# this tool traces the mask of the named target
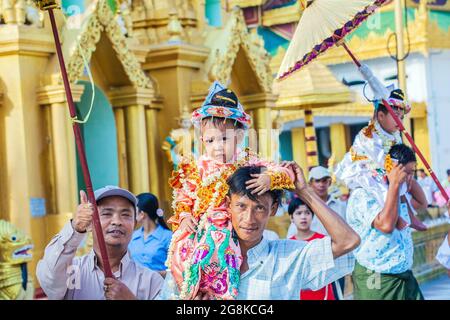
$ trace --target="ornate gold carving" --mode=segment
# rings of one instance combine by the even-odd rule
[[[26,266],[31,261],[32,257],[30,250],[33,248],[32,242],[30,237],[9,222],[4,220],[0,220],[0,300],[17,300],[32,299],[34,293],[34,289],[32,283],[26,274],[27,270]]]
[[[260,6],[261,5],[266,1],[264,0],[229,0],[228,4],[229,8],[232,8],[236,6],[243,8],[248,7]]]
[[[227,43],[222,44],[223,38],[216,39],[220,46],[213,48],[211,54],[212,66],[209,72],[209,76],[210,80],[218,80],[223,83],[227,83],[231,78],[232,69],[240,48],[243,49],[253,70],[254,70],[257,78],[258,84],[263,88],[264,92],[271,92],[272,82],[273,78],[270,67],[270,59],[268,53],[264,50],[263,41],[257,34],[251,36],[248,32],[241,9],[234,9],[229,19],[228,24],[225,28],[228,36],[226,39]],[[223,45],[225,48],[219,48]],[[218,44],[216,42],[213,47]]]
[[[57,2],[54,0],[32,0],[33,3],[41,10],[45,10],[57,8],[58,6]]]
[[[181,36],[183,31],[183,27],[178,19],[178,15],[176,11],[177,10],[172,10],[169,14],[169,21],[167,29],[169,36],[170,36],[169,41],[172,42],[177,42],[181,41]]]
[[[299,1],[294,4],[289,6],[288,6],[270,10],[264,11],[262,15],[262,26],[269,26],[288,23],[295,22],[299,22],[302,12]]]
[[[70,81],[75,82],[83,76],[84,65],[82,56],[80,50],[80,46],[85,56],[89,62],[103,31],[105,32],[111,42],[114,49],[119,60],[122,64],[125,72],[134,86],[142,88],[152,88],[151,80],[145,75],[136,57],[129,48],[125,37],[116,21],[114,15],[108,6],[105,0],[100,0],[96,8],[90,17],[78,40],[80,45],[76,47],[69,60],[67,69]]]
[[[6,24],[10,24],[25,25],[23,24],[32,25],[38,27],[42,27],[43,23],[43,14],[36,9],[28,10],[35,7],[31,2],[40,3],[45,3],[50,2],[45,0],[43,1],[19,0],[0,0],[0,17],[4,22]]]
[[[418,52],[424,55],[428,54],[429,49],[450,49],[450,28],[446,30],[442,30],[438,25],[437,21],[429,19],[429,12],[422,7],[415,11],[415,20],[409,23],[408,28],[410,39],[410,46],[411,52]],[[373,32],[369,33],[368,36],[362,39],[355,36],[346,43],[358,57],[361,60],[365,60],[390,56],[386,47],[389,35],[395,31],[388,29],[383,35],[379,35]],[[327,64],[338,64],[352,61],[343,48],[335,47],[325,54],[320,56],[319,60]],[[395,52],[395,41],[390,41],[389,48],[389,52]]]

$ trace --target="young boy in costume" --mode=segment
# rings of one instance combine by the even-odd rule
[[[195,161],[184,160],[173,174],[169,184],[174,188],[173,203],[174,216],[169,220],[175,231],[169,251],[168,266],[179,288],[181,299],[193,299],[199,291],[206,293],[213,299],[233,299],[237,297],[242,258],[238,242],[234,234],[225,201],[228,190],[227,180],[240,166],[256,164],[268,168],[264,173],[256,175],[247,182],[249,188],[254,189],[254,193],[261,194],[269,190],[294,188],[294,173],[289,169],[259,160],[256,156],[237,148],[244,140],[245,130],[249,128],[251,120],[250,116],[246,114],[234,93],[215,81],[202,107],[194,111],[192,118],[194,124],[200,131],[201,144],[206,152]]]
[[[403,143],[402,141],[399,129],[393,118],[380,100],[376,100],[373,119],[369,122],[368,126],[364,128],[358,133],[350,150],[338,165],[335,173],[337,178],[344,182],[349,189],[355,189],[361,187],[371,191],[376,195],[379,203],[384,204],[388,188],[386,173],[393,165],[388,153],[392,146]],[[403,92],[400,89],[396,89],[391,92],[387,101],[399,118],[403,120],[404,116],[410,112],[411,108],[405,101]],[[426,226],[410,211],[411,227],[420,231],[426,230]],[[405,184],[400,192],[404,196],[412,184],[418,183],[414,180],[409,182],[409,186]]]

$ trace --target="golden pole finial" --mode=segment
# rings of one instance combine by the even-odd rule
[[[303,10],[307,8],[307,7],[311,5],[314,0],[300,0],[301,5]]]
[[[45,10],[58,8],[59,7],[55,0],[32,0],[33,3],[41,10]]]

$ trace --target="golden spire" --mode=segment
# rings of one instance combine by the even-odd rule
[[[169,13],[169,22],[167,27],[168,33],[170,37],[168,42],[180,42],[183,29],[183,28],[178,18],[178,14],[176,10],[177,9],[172,9]]]

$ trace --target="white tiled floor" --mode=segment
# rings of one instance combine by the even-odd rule
[[[438,278],[421,284],[420,286],[423,294],[426,300],[450,300],[450,277],[446,274]]]

